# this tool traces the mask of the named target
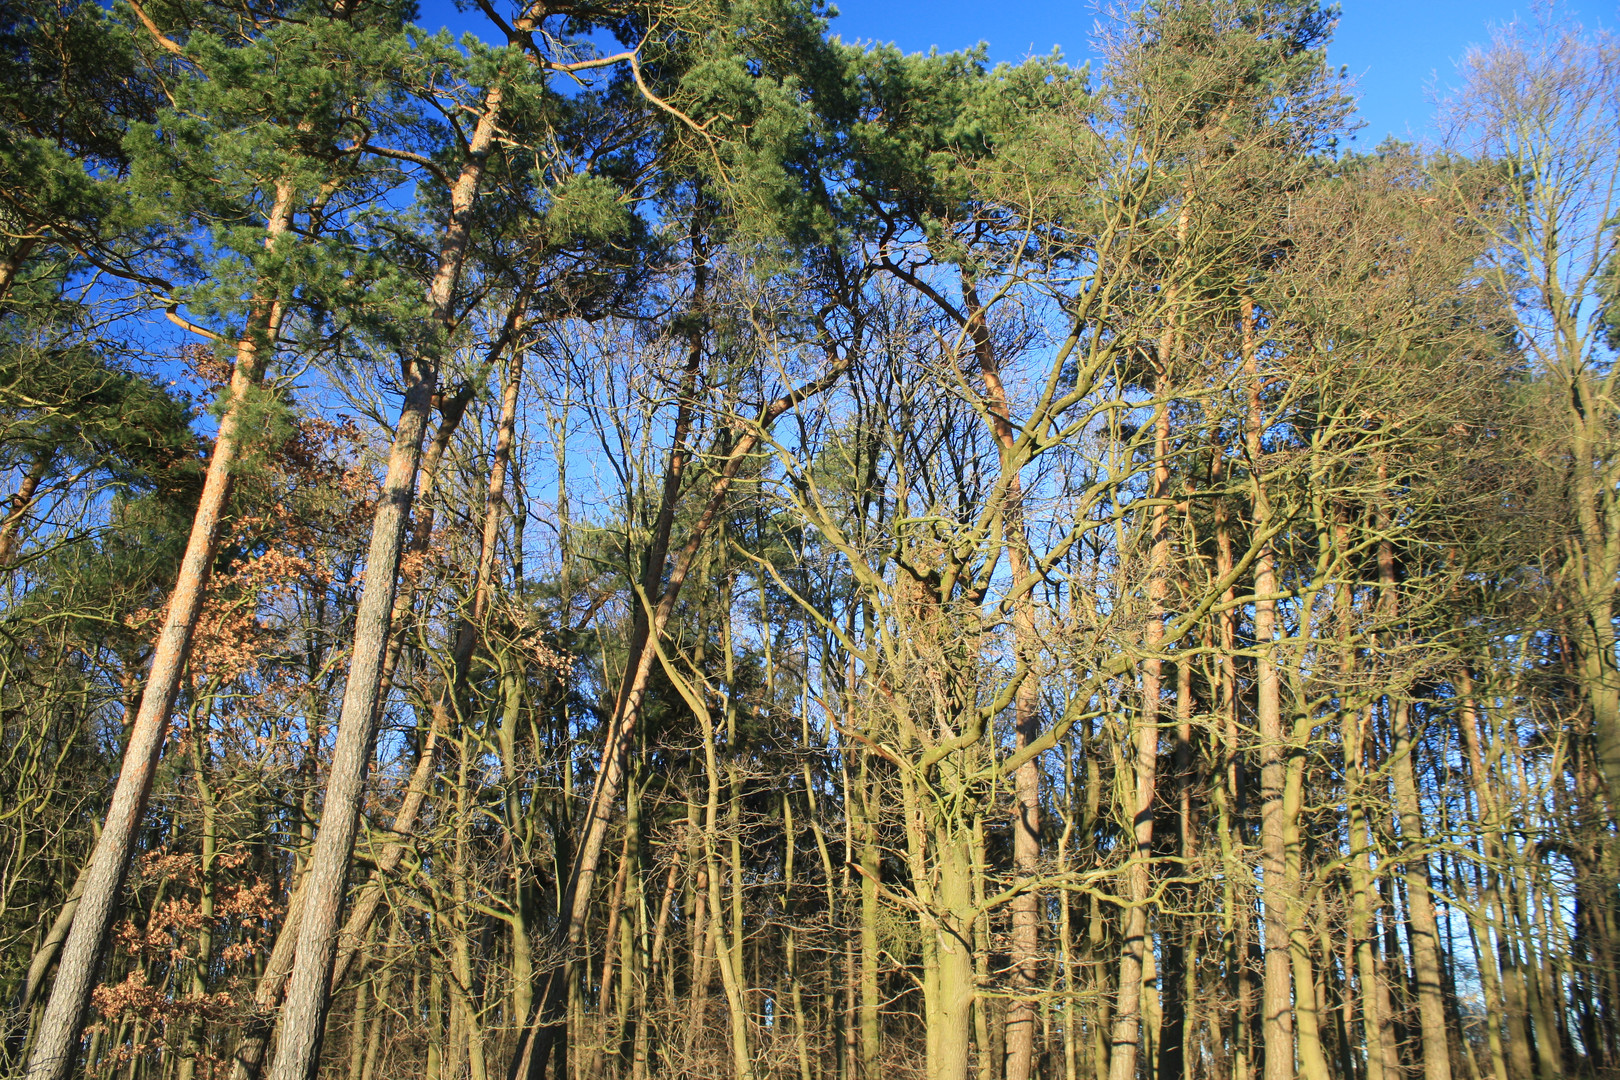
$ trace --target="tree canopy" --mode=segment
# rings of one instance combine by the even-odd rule
[[[1150,0],[1101,21],[1095,65],[843,43],[815,0],[473,0],[474,35],[432,34],[397,0],[15,0],[0,19],[0,1066],[29,1080],[704,1078],[1068,1080],[1598,1080],[1620,1070],[1620,384],[1616,384],[1620,45],[1547,13],[1469,54],[1437,115],[1442,141],[1355,152],[1353,88],[1325,59],[1339,13],[1312,0]]]

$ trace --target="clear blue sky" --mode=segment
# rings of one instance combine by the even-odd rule
[[[1356,81],[1365,127],[1357,138],[1357,145],[1368,150],[1388,134],[1419,139],[1428,132],[1433,86],[1444,87],[1454,79],[1455,67],[1470,45],[1486,43],[1491,25],[1531,16],[1536,0],[1342,0],[1342,15],[1329,54],[1331,62],[1346,66]],[[1097,8],[1096,0],[839,0],[832,30],[848,40],[891,42],[908,52],[938,47],[946,52],[987,41],[992,59],[1012,61],[1059,46],[1072,63],[1089,59]],[[487,33],[481,16],[456,13],[452,0],[420,0],[422,25]],[[1584,14],[1589,21],[1601,18],[1605,10],[1587,2]],[[1582,14],[1580,2],[1563,5],[1570,14]]]

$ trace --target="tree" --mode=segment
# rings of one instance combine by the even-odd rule
[[[29,1062],[30,1077],[62,1077],[71,1069],[81,1024],[118,893],[130,863],[132,837],[141,817],[216,555],[237,460],[256,425],[265,423],[269,401],[258,391],[294,299],[291,277],[301,266],[288,250],[296,239],[290,228],[301,211],[319,217],[346,180],[357,179],[333,143],[354,89],[329,76],[344,69],[314,62],[326,45],[316,24],[285,23],[234,48],[203,30],[189,44],[198,66],[184,88],[172,145],[141,130],[133,136],[143,158],[133,170],[136,188],[213,181],[221,166],[241,169],[225,203],[208,183],[194,189],[198,217],[223,229],[214,240],[246,270],[243,294],[199,292],[195,300],[205,308],[244,316],[233,335],[200,329],[214,343],[234,342],[234,366],[202,493],[112,800],[58,965],[57,974]],[[316,78],[316,88],[305,95],[293,93],[273,56]],[[153,27],[150,32],[160,50],[181,56],[187,49]],[[257,70],[265,83],[256,94],[240,84],[244,73]]]
[[[1482,202],[1475,219],[1498,243],[1488,270],[1493,285],[1513,302],[1515,341],[1557,402],[1560,437],[1545,445],[1550,482],[1559,484],[1574,519],[1557,527],[1555,583],[1568,604],[1565,627],[1576,653],[1577,678],[1592,728],[1612,816],[1620,802],[1620,680],[1616,670],[1614,595],[1620,576],[1620,479],[1615,453],[1616,375],[1602,312],[1615,248],[1615,133],[1620,120],[1616,87],[1616,46],[1609,36],[1556,20],[1550,9],[1532,26],[1513,24],[1498,29],[1491,45],[1468,54],[1464,87],[1444,104],[1451,146],[1492,172],[1496,197]]]

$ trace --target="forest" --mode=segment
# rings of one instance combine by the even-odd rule
[[[1620,1077],[1620,366],[1620,40],[1552,8],[1486,33],[1435,103],[1435,140],[1358,148],[1354,82],[1326,56],[1340,12],[1311,0],[1149,0],[1100,13],[1091,64],[845,42],[821,0],[464,0],[465,34],[423,30],[413,0],[5,0],[0,23],[0,1075],[27,1080],[1546,1080]]]

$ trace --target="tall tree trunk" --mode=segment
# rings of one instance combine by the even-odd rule
[[[1502,1024],[1497,1015],[1509,1010],[1502,969],[1506,962],[1500,938],[1503,927],[1487,913],[1500,908],[1500,891],[1496,801],[1490,784],[1488,763],[1482,748],[1482,726],[1470,668],[1465,663],[1458,675],[1459,714],[1457,719],[1468,763],[1470,782],[1475,795],[1475,808],[1480,827],[1480,853],[1485,869],[1482,879],[1479,863],[1474,867],[1480,902],[1467,912],[1475,939],[1478,964],[1486,1000],[1486,1042],[1491,1056],[1493,1080],[1510,1080],[1507,1049],[1503,1044]],[[1508,1030],[1511,1037],[1513,1028],[1510,1020]]]
[[[1005,1039],[1005,1012],[1000,1003],[985,995],[976,998],[973,1004],[973,1040],[977,1049],[978,1063],[977,1080],[1003,1080],[1006,1050]],[[982,815],[975,815],[972,836],[972,899],[976,908],[982,908],[985,900],[984,884],[988,874],[988,860]],[[989,920],[981,917],[975,921],[972,942],[975,985],[988,985],[990,981],[991,940]]]
[[[1264,958],[1261,1008],[1265,1051],[1264,1080],[1293,1080],[1295,1073],[1291,959],[1289,950],[1284,792],[1285,785],[1284,738],[1280,707],[1280,683],[1273,656],[1276,619],[1274,553],[1268,541],[1254,564],[1255,691],[1257,725],[1261,760],[1261,820],[1264,926]],[[1271,514],[1264,475],[1262,384],[1258,368],[1254,303],[1245,297],[1242,312],[1245,377],[1248,384],[1249,406],[1246,435],[1250,465],[1254,528],[1261,532],[1269,526]]]
[[[1439,933],[1430,891],[1428,857],[1422,850],[1423,827],[1414,764],[1415,745],[1411,735],[1410,703],[1403,692],[1391,704],[1390,724],[1393,743],[1390,761],[1402,847],[1405,851],[1403,871],[1407,887],[1408,911],[1420,1025],[1423,1037],[1422,1058],[1426,1080],[1451,1080],[1450,1058],[1440,966]],[[1381,615],[1392,623],[1397,614],[1394,548],[1388,539],[1380,539],[1377,554]],[[1391,513],[1380,506],[1375,517],[1381,536],[1388,537]],[[1381,488],[1388,484],[1387,464],[1381,456],[1376,469]]]
[[[1564,570],[1574,586],[1576,608],[1572,635],[1581,687],[1591,717],[1599,766],[1604,779],[1611,820],[1620,821],[1620,661],[1617,657],[1613,602],[1620,585],[1620,509],[1614,488],[1614,425],[1616,377],[1612,372],[1602,376],[1591,369],[1580,347],[1565,346],[1570,357],[1560,365],[1570,391],[1566,398],[1570,459],[1584,465],[1570,470],[1576,526],[1569,538]],[[1585,463],[1608,462],[1608,468],[1593,468]]]
[[[1247,779],[1244,774],[1238,713],[1236,647],[1235,583],[1224,591],[1214,630],[1216,654],[1216,717],[1221,725],[1223,775],[1214,787],[1217,804],[1217,831],[1224,871],[1222,896],[1224,949],[1232,1003],[1232,1020],[1227,1030],[1212,1032],[1212,1043],[1230,1045],[1231,1080],[1252,1080],[1253,1064],[1249,1035],[1253,996],[1249,956],[1250,920],[1237,886],[1240,873],[1246,873],[1242,856],[1242,822]],[[1229,502],[1223,493],[1214,499],[1213,518],[1217,579],[1228,581],[1234,566]],[[1210,479],[1212,488],[1223,490],[1230,481],[1224,446],[1213,440]]]
[[[1191,919],[1174,918],[1166,928],[1164,942],[1163,1014],[1157,1072],[1158,1080],[1182,1080],[1186,1073],[1188,1043],[1195,1028],[1194,1015],[1196,1004],[1196,959],[1192,952],[1197,931]],[[1192,673],[1190,659],[1184,657],[1176,663],[1176,705],[1177,727],[1174,764],[1177,795],[1177,844],[1183,867],[1189,867],[1196,851],[1191,808]]]
[[[1288,938],[1286,946],[1292,974],[1298,1075],[1305,1080],[1329,1080],[1330,1074],[1323,1047],[1321,1028],[1321,1014],[1309,922],[1313,905],[1305,887],[1303,842],[1300,820],[1304,791],[1305,754],[1302,749],[1309,739],[1312,720],[1307,716],[1297,720],[1285,772],[1283,806],[1285,857],[1284,885]]]
[[[1134,740],[1135,801],[1130,805],[1133,843],[1128,872],[1129,905],[1122,914],[1124,933],[1119,967],[1118,998],[1112,1036],[1110,1080],[1135,1080],[1145,1018],[1143,980],[1149,952],[1149,895],[1151,890],[1154,803],[1157,796],[1157,766],[1162,685],[1162,660],[1157,654],[1162,642],[1166,576],[1169,571],[1170,542],[1168,506],[1170,425],[1167,378],[1162,368],[1157,378],[1158,403],[1154,418],[1154,462],[1150,492],[1151,549],[1147,570],[1148,610],[1141,665],[1141,702]]]
[[[1073,897],[1063,892],[1060,898],[1058,941],[1062,998],[1063,1052],[1063,1080],[1079,1080],[1083,1035],[1076,1011],[1078,983],[1075,978],[1076,955],[1073,931]],[[1078,808],[1074,801],[1075,778],[1073,739],[1063,743],[1063,785],[1065,811],[1061,811],[1063,826],[1057,845],[1057,866],[1060,873],[1066,871],[1070,864],[1070,846],[1073,838]]]
[[[358,950],[358,943],[380,906],[386,877],[398,868],[425,802],[436,767],[441,725],[431,726],[402,800],[388,829],[394,838],[379,855],[373,874],[355,898],[340,938],[340,948],[334,965],[333,986],[341,985]],[[254,990],[252,1010],[234,1047],[231,1080],[258,1080],[273,1031],[277,1012],[295,956],[304,900],[303,880],[301,876],[292,892],[272,949]],[[431,497],[438,464],[464,414],[471,395],[463,392],[441,403],[441,422],[422,459],[421,479],[410,551],[418,555],[429,550],[434,527]],[[409,586],[414,583],[414,574],[406,576],[391,619],[395,626],[384,662],[383,682],[390,684],[403,651],[404,637],[400,624],[409,610]]]
[[[1412,738],[1410,703],[1403,698],[1395,702],[1391,719],[1394,745],[1391,761],[1402,846],[1405,851],[1403,873],[1406,881],[1409,922],[1420,1024],[1423,1036],[1424,1080],[1452,1080],[1440,958],[1440,936],[1430,889],[1428,855],[1422,851],[1423,827],[1413,760],[1415,744]]]
[[[857,772],[857,786],[848,799],[852,831],[859,838],[861,875],[860,924],[860,1010],[859,1023],[861,1080],[879,1080],[881,1048],[878,972],[878,890],[882,877],[881,857],[877,842],[877,828],[870,803],[871,757],[863,753]]]
[[[27,1080],[64,1080],[72,1069],[90,994],[98,973],[102,949],[125,878],[197,622],[203,608],[242,442],[251,434],[243,428],[252,394],[260,383],[280,330],[284,307],[280,297],[262,294],[253,304],[247,330],[237,345],[227,407],[221,418],[202,491],[175,586],[169,602],[106,817],[91,858],[91,868],[61,954],[56,975],[27,1066]],[[289,180],[278,185],[265,230],[265,246],[270,249],[287,231],[293,216],[294,188]]]
[[[215,794],[206,777],[208,730],[191,732],[192,768],[203,820],[200,848],[200,895],[198,909],[197,953],[192,959],[191,995],[200,1000],[208,992],[210,968],[212,964],[217,894],[215,875],[218,837],[218,815]],[[177,1080],[192,1080],[204,1046],[203,1033],[205,1018],[194,1016],[186,1019],[177,1071]]]
[[[717,734],[713,716],[702,699],[707,690],[699,684],[695,687],[681,687],[683,695],[700,721],[707,788],[702,835],[702,847],[707,883],[707,896],[715,953],[728,1013],[730,1053],[735,1080],[754,1080],[755,1076],[745,997],[744,976],[740,966],[742,951],[735,924],[729,933],[726,922],[718,844],[721,780],[715,748]],[[666,660],[664,668],[674,682],[681,677]],[[732,880],[733,896],[743,887],[741,881]]]
[[[585,1072],[591,1076],[600,1075],[605,1053],[611,1041],[606,1031],[606,1021],[612,1001],[615,966],[618,956],[618,941],[624,923],[622,912],[627,881],[631,871],[631,851],[634,837],[628,820],[619,859],[619,868],[615,878],[605,915],[606,931],[601,949],[602,957],[596,1013],[601,1029],[591,1047],[591,1054]],[[630,778],[626,788],[626,800],[633,808],[635,800],[635,782]]]
[[[330,996],[330,978],[343,899],[375,728],[376,713],[398,573],[427,421],[437,383],[439,356],[422,355],[409,365],[406,393],[374,519],[365,582],[355,618],[353,654],[323,806],[323,813],[305,885],[308,890],[297,950],[280,1019],[272,1080],[313,1080]],[[486,93],[483,112],[468,144],[467,158],[450,193],[450,214],[428,300],[439,332],[448,332],[453,310],[453,294],[468,247],[472,209],[501,114],[502,91],[498,84]]]
[[[1350,896],[1349,935],[1353,946],[1357,983],[1359,988],[1368,1080],[1392,1080],[1399,1075],[1399,1061],[1388,1057],[1386,1051],[1394,1046],[1389,1027],[1390,1020],[1377,961],[1374,927],[1373,871],[1371,847],[1371,828],[1363,801],[1364,767],[1363,732],[1366,710],[1346,709],[1343,715],[1342,740],[1345,756],[1345,794],[1347,803],[1350,850],[1349,878]]]
[[[1002,530],[1013,592],[1012,619],[1017,676],[1021,680],[1014,694],[1015,750],[1022,750],[1040,736],[1040,683],[1036,673],[1039,645],[1036,628],[1028,535],[1025,529],[1017,431],[1013,428],[1009,401],[983,303],[971,278],[965,278],[963,291],[967,314],[967,326],[986,391],[987,419],[999,450],[1003,508]],[[1005,1080],[1031,1080],[1034,1059],[1035,995],[1040,982],[1039,915],[1041,900],[1039,891],[1030,887],[1011,900],[1011,978],[1013,995],[1006,1007],[1006,1041]],[[1014,807],[1011,823],[1015,874],[1027,880],[1038,876],[1040,853],[1040,761],[1034,756],[1017,767],[1014,778]]]
[[[972,887],[972,842],[969,830],[951,827],[943,820],[936,826],[934,842],[938,869],[932,908],[936,925],[925,934],[932,960],[925,958],[925,983],[932,991],[925,990],[928,1034],[927,1074],[933,1080],[969,1080],[971,1016],[975,1002],[974,932],[975,908]],[[981,1054],[990,1049],[981,1045]]]
[[[357,984],[350,1027],[348,1080],[362,1080],[365,1061],[365,1049],[368,1024],[369,996],[369,982],[363,978]]]

